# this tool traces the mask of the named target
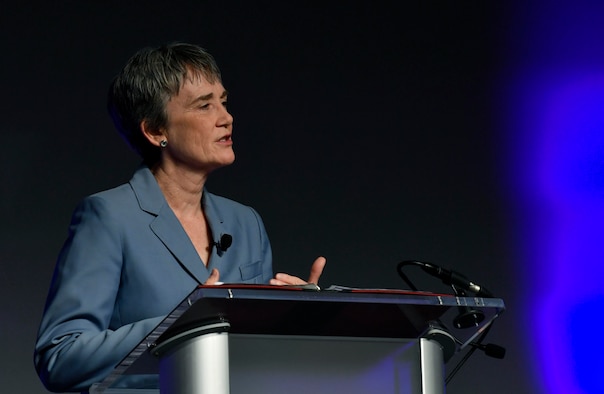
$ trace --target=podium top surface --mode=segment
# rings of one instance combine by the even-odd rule
[[[432,293],[391,290],[349,289],[334,291],[315,291],[292,287],[240,285],[222,285],[218,286],[203,286],[192,292],[185,303],[174,311],[179,317],[162,334],[158,342],[174,333],[205,322],[224,320],[230,322],[230,333],[279,335],[337,336],[399,338],[417,338],[426,328],[426,323],[438,320],[452,308],[457,312],[459,307],[480,309],[482,314],[499,314],[505,309],[501,299],[458,297]],[[439,324],[448,325],[446,321]]]

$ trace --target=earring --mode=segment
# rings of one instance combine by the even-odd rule
[[[165,148],[166,147],[168,143],[167,140],[161,140],[160,142],[160,146],[161,148]]]

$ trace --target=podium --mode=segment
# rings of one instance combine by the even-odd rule
[[[184,299],[115,369],[105,380],[91,387],[90,394],[160,394],[317,393],[403,393],[444,394],[444,367],[447,360],[456,352],[464,348],[491,324],[505,309],[502,299],[470,297],[407,291],[336,288],[318,291],[295,287],[225,284],[218,286],[201,286]]]

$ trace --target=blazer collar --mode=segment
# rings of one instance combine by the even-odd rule
[[[202,202],[206,218],[210,227],[210,228],[214,242],[219,242],[222,236],[227,233],[224,217],[218,208],[216,202],[216,196],[208,192],[205,188],[202,197]],[[220,256],[224,253],[218,248],[213,248],[213,254],[216,253]],[[209,262],[212,263],[212,257]]]
[[[145,211],[154,215],[158,215],[162,208],[167,205],[165,198],[155,178],[149,168],[145,165],[141,165],[135,172],[132,178],[129,182],[134,192],[139,204],[140,208]]]

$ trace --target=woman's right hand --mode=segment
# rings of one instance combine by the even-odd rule
[[[211,273],[207,280],[204,283],[204,285],[214,285],[218,282],[219,282],[220,275],[219,272],[216,268],[214,268]]]

